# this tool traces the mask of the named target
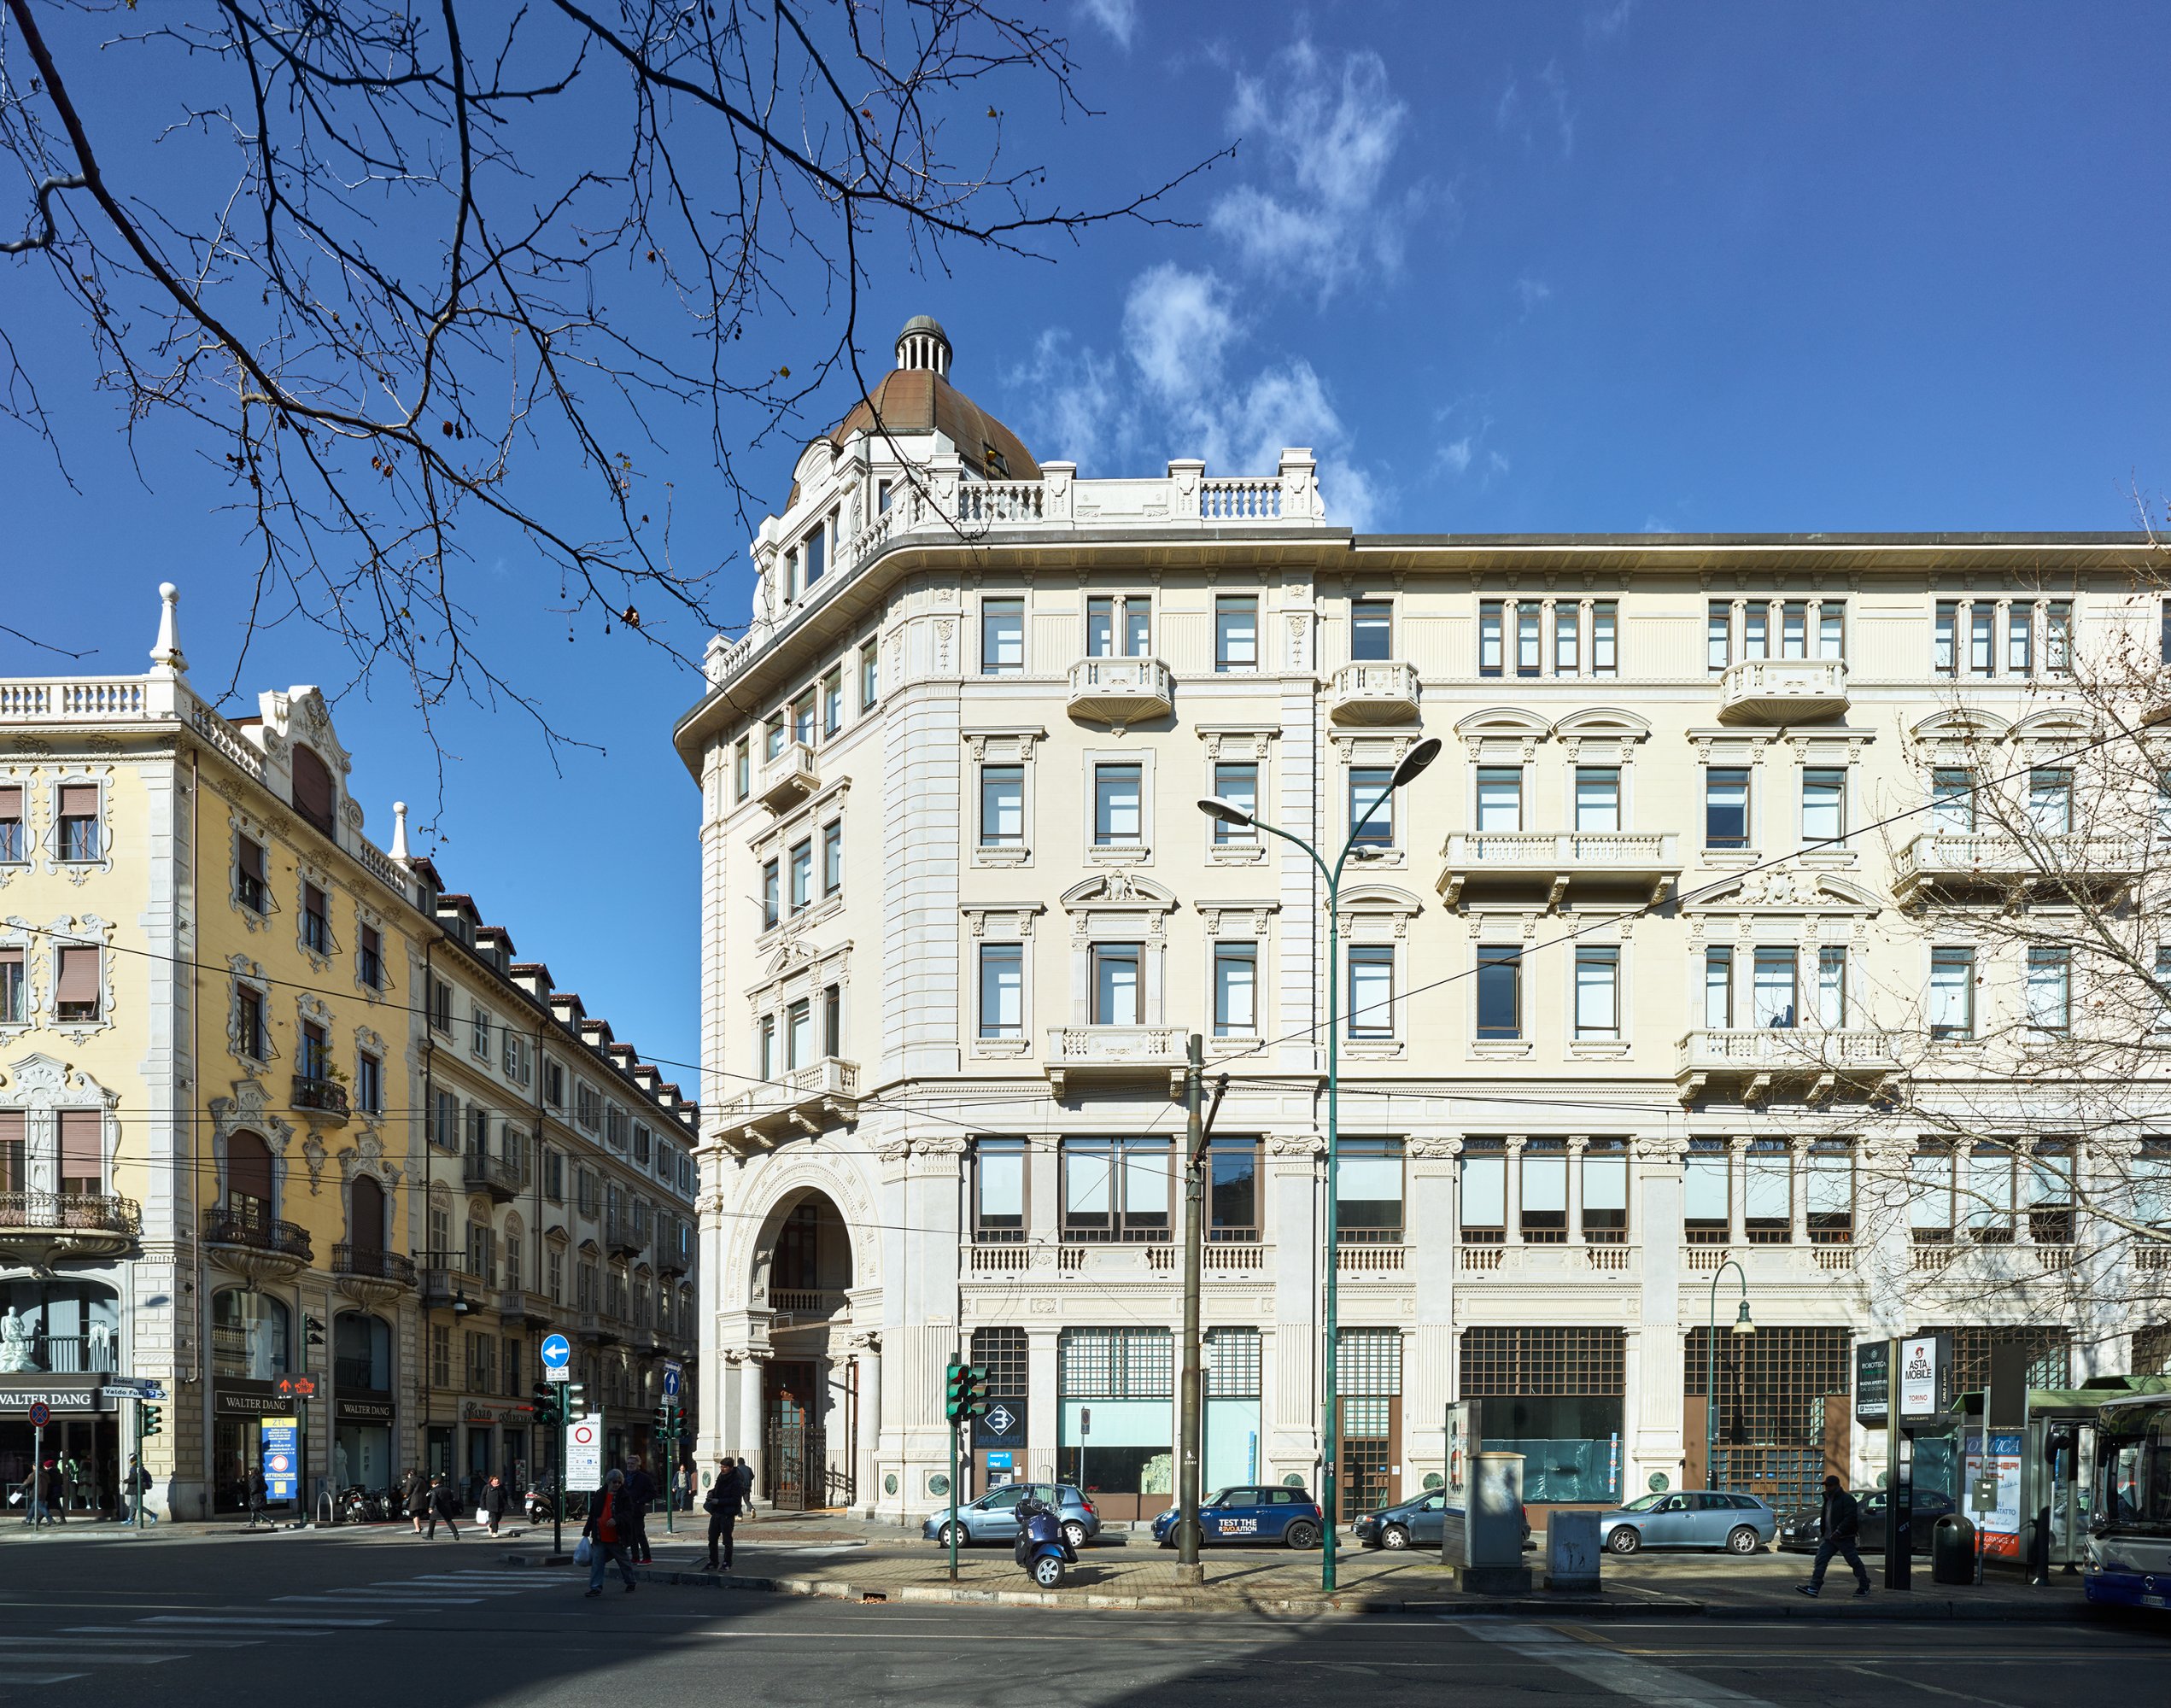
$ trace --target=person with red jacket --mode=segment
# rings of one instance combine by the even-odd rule
[[[625,1594],[635,1589],[628,1549],[637,1532],[638,1520],[632,1503],[626,1495],[624,1472],[614,1467],[607,1473],[603,1487],[593,1499],[582,1534],[590,1545],[588,1597],[600,1596],[607,1565],[615,1560],[623,1578]]]

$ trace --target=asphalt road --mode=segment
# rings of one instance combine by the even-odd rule
[[[2171,1632],[2099,1627],[1664,1621],[1595,1623],[1371,1617],[1316,1622],[845,1603],[655,1585],[586,1600],[584,1572],[507,1566],[488,1542],[284,1535],[167,1543],[12,1542],[0,1550],[0,1701],[102,1708],[148,1697],[161,1708],[222,1708],[234,1699],[290,1699],[319,1708],[413,1704],[723,1705],[1182,1705],[1374,1701],[1391,1695],[1508,1704],[1662,1704],[1706,1708],[1917,1702],[1940,1708],[2063,1708],[2079,1695],[2150,1705],[2167,1700]]]

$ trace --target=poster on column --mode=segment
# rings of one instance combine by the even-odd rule
[[[266,1499],[272,1502],[290,1501],[296,1498],[299,1475],[299,1430],[297,1419],[290,1417],[266,1417],[260,1421],[261,1463],[266,1486]]]

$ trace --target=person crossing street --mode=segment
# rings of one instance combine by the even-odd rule
[[[615,1562],[623,1578],[625,1593],[633,1593],[636,1587],[628,1554],[627,1541],[632,1525],[631,1505],[625,1493],[626,1476],[615,1466],[607,1472],[604,1486],[591,1500],[588,1516],[583,1528],[582,1539],[589,1544],[589,1586],[585,1594],[589,1597],[600,1597],[607,1565]]]
[[[647,1470],[641,1454],[632,1454],[624,1479],[625,1504],[630,1517],[630,1533],[625,1537],[631,1559],[635,1565],[653,1563],[646,1529],[646,1516],[657,1494],[657,1485]]]
[[[720,1460],[715,1479],[702,1505],[709,1515],[707,1569],[711,1571],[728,1571],[731,1568],[735,1522],[744,1502],[734,1460],[728,1455]]]
[[[1829,1565],[1835,1553],[1842,1557],[1856,1576],[1858,1597],[1871,1594],[1871,1581],[1858,1552],[1859,1517],[1858,1504],[1836,1475],[1825,1477],[1823,1499],[1820,1518],[1820,1539],[1809,1582],[1796,1586],[1798,1592],[1812,1598],[1819,1595]]]
[[[429,1514],[425,1539],[433,1539],[437,1524],[442,1520],[448,1527],[454,1541],[460,1540],[457,1519],[459,1506],[459,1491],[448,1479],[441,1475],[433,1479],[429,1495]]]

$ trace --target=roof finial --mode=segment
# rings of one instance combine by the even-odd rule
[[[404,801],[395,801],[394,804],[395,827],[389,853],[390,859],[406,864],[411,858],[407,837],[407,806]]]
[[[940,325],[929,316],[918,314],[907,322],[896,342],[897,364],[899,371],[928,371],[946,377],[951,354],[951,345]]]
[[[161,615],[155,642],[149,653],[150,659],[161,672],[178,676],[186,674],[186,664],[178,640],[177,608],[178,592],[177,586],[169,582],[161,583],[159,589],[162,603]]]

